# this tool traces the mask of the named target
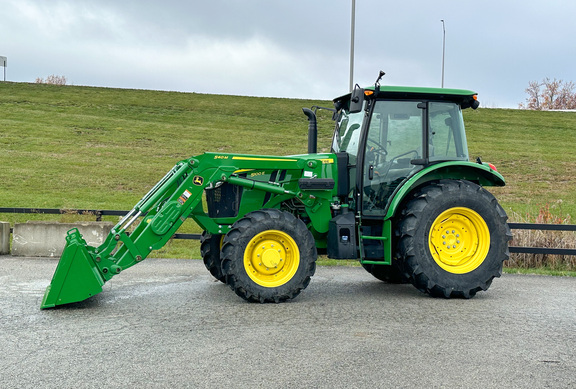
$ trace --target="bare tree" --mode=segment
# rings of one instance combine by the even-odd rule
[[[543,99],[542,103],[543,109],[556,109],[557,98],[560,93],[562,81],[560,80],[545,78],[543,82],[544,89],[543,94]]]
[[[576,94],[574,91],[576,86],[572,81],[568,82],[561,80],[546,78],[541,82],[535,81],[531,81],[525,91],[527,94],[526,103],[519,104],[520,109],[543,110],[572,109],[576,109]]]
[[[557,109],[576,109],[576,93],[574,92],[576,85],[571,81],[569,82],[565,82],[560,91],[556,99],[556,103]]]
[[[51,75],[44,80],[43,78],[36,78],[35,82],[45,84],[58,85],[62,86],[67,84],[67,80],[65,76]]]
[[[535,81],[530,81],[528,88],[524,89],[528,96],[526,99],[526,104],[522,103],[519,104],[519,108],[524,109],[537,110],[541,110],[541,91],[542,83]]]

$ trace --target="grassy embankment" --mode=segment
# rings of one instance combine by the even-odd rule
[[[0,171],[0,206],[7,207],[102,209],[130,209],[178,160],[207,151],[279,155],[298,154],[306,151],[307,121],[300,108],[316,104],[331,107],[330,101],[262,98],[168,92],[13,83],[0,83],[0,156],[3,167]],[[576,142],[576,114],[492,109],[465,110],[470,155],[494,163],[507,180],[507,187],[491,189],[514,221],[534,221],[542,211],[550,210],[555,220],[567,222],[576,214],[576,156],[571,148]],[[198,242],[173,241],[155,256],[199,257]],[[330,114],[326,112],[319,116],[319,147],[328,150],[332,128]],[[75,220],[77,215],[52,216],[2,214],[0,218],[13,223],[32,219]],[[554,244],[571,245],[576,238],[569,233],[554,239]],[[187,221],[183,232],[198,232],[198,227]]]

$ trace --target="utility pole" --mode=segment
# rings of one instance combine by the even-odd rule
[[[441,87],[444,88],[444,79],[445,59],[445,41],[446,33],[445,26],[445,22],[442,18],[441,23],[442,21],[443,32],[442,61],[442,72],[441,83]]]
[[[349,90],[352,91],[353,89],[353,85],[354,63],[354,51],[355,29],[355,16],[356,0],[352,0],[351,21],[351,34],[350,57],[350,75]]]

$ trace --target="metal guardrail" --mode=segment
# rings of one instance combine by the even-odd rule
[[[508,223],[510,229],[534,230],[547,231],[569,231],[576,232],[576,225],[552,224],[522,223]],[[509,249],[510,253],[542,254],[563,255],[576,255],[576,249],[556,248],[521,247],[517,246],[511,246]]]
[[[0,213],[33,214],[73,214],[94,216],[100,222],[103,216],[125,216],[129,211],[109,210],[89,210],[67,209],[33,208],[16,208],[0,207]],[[563,231],[569,231],[576,232],[576,225],[552,224],[520,223],[508,223],[510,229],[517,230]],[[516,246],[512,246],[508,248],[511,253],[544,254],[563,255],[576,255],[576,249],[556,248],[524,247]],[[202,234],[188,234],[178,233],[173,235],[173,239],[186,239],[199,240]]]

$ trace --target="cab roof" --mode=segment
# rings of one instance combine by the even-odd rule
[[[398,86],[388,86],[384,85],[379,87],[379,91],[378,95],[372,97],[381,98],[390,98],[403,100],[416,99],[448,100],[449,101],[468,101],[475,98],[473,97],[478,94],[472,90],[441,88],[420,87]],[[335,102],[339,101],[344,102],[350,99],[352,93],[348,93],[333,100]],[[370,86],[363,89],[366,91],[375,91],[375,86]]]

